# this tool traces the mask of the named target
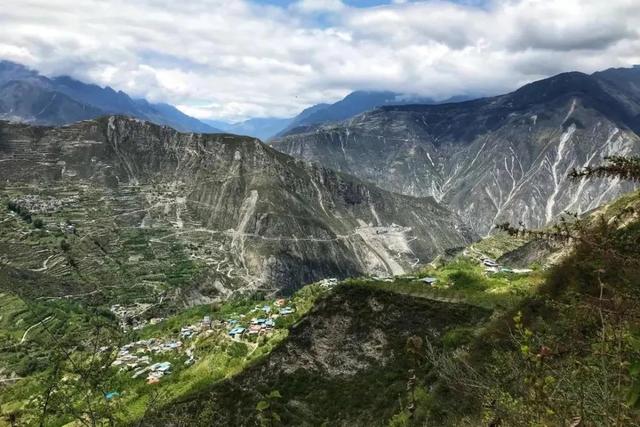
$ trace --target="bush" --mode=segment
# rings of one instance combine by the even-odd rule
[[[42,219],[38,218],[34,220],[33,223],[34,228],[41,229],[44,227],[44,223]]]
[[[443,346],[448,349],[453,349],[471,342],[473,338],[473,330],[468,328],[457,328],[446,332],[442,339]]]
[[[236,358],[240,358],[245,357],[248,353],[248,349],[247,345],[241,342],[236,342],[234,341],[227,349],[227,354],[232,357]]]
[[[473,272],[467,271],[457,271],[449,274],[449,279],[453,282],[455,287],[459,289],[465,289],[482,291],[487,289],[487,285],[485,282],[484,278]]]

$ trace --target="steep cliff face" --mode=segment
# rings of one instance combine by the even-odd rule
[[[133,119],[113,116],[59,128],[46,128],[4,123],[0,124],[0,179],[7,194],[29,194],[56,199],[69,198],[66,208],[77,227],[79,241],[101,233],[117,234],[107,243],[95,243],[107,253],[124,239],[116,236],[122,230],[141,232],[151,236],[146,247],[176,241],[188,249],[190,259],[196,261],[223,293],[238,287],[288,290],[324,277],[343,277],[364,274],[399,274],[435,257],[439,252],[468,243],[476,236],[465,227],[457,216],[430,198],[418,198],[393,194],[348,176],[302,162],[275,151],[254,139],[229,135],[182,134],[168,128]],[[134,250],[130,256],[144,264],[145,258]]]
[[[605,156],[615,154],[637,154],[640,150],[638,103],[632,93],[623,89],[634,82],[630,79],[625,85],[616,85],[600,77],[574,73],[567,73],[528,85],[512,93],[497,97],[443,105],[416,105],[385,107],[361,115],[340,124],[320,127],[306,133],[290,135],[273,143],[274,148],[291,155],[355,175],[391,191],[418,196],[432,196],[456,212],[478,233],[486,235],[497,221],[523,222],[531,228],[548,224],[562,211],[584,212],[614,198],[631,187],[615,182],[569,182],[566,177],[571,168],[600,163]]]

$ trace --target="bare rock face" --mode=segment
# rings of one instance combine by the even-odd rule
[[[551,223],[562,211],[585,212],[615,198],[632,187],[614,181],[568,182],[567,175],[571,169],[601,163],[606,156],[638,154],[640,150],[640,95],[637,91],[640,69],[611,70],[591,76],[579,73],[567,73],[528,85],[507,95],[453,104],[390,106],[368,112],[339,124],[320,126],[304,133],[293,134],[273,142],[273,147],[287,154],[355,175],[390,191],[422,197],[431,196],[451,208],[476,232],[485,235],[499,222],[523,222],[531,228]]]
[[[201,273],[223,295],[229,290],[258,288],[289,291],[303,284],[326,277],[342,277],[366,274],[399,274],[428,261],[444,250],[465,245],[476,237],[457,216],[431,198],[422,198],[393,194],[349,176],[297,160],[273,150],[255,139],[230,135],[183,134],[168,128],[129,118],[112,116],[58,128],[48,128],[0,122],[0,181],[6,190],[45,193],[50,197],[61,197],[72,189],[81,193],[71,208],[84,213],[75,219],[79,238],[98,234],[91,224],[113,234],[121,230],[145,231],[154,235],[145,245],[151,253],[154,246],[176,241],[188,250],[190,258],[201,266]],[[126,262],[144,263],[147,257],[133,253]],[[108,255],[110,243],[116,249],[118,242],[96,243]]]

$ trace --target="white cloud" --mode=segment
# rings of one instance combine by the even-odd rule
[[[346,8],[345,4],[340,0],[300,0],[293,4],[293,8],[306,13],[321,12],[337,12],[341,11]]]
[[[640,3],[636,0],[496,0],[481,7],[440,1],[412,2],[368,8],[350,8],[338,0],[302,0],[289,7],[262,6],[245,0],[193,0],[185,3],[166,0],[84,0],[4,0],[0,15],[0,57],[25,63],[48,74],[67,74],[154,100],[169,102],[196,116],[237,120],[252,116],[288,116],[311,104],[334,100],[355,89],[395,90],[442,98],[464,93],[498,93],[535,79],[571,69],[589,72],[609,67],[640,63],[640,36],[635,18],[640,15]]]

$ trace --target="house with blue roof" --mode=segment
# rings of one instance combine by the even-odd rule
[[[229,335],[233,337],[237,336],[235,335],[240,335],[244,333],[245,332],[245,328],[243,327],[235,327],[229,331]]]

